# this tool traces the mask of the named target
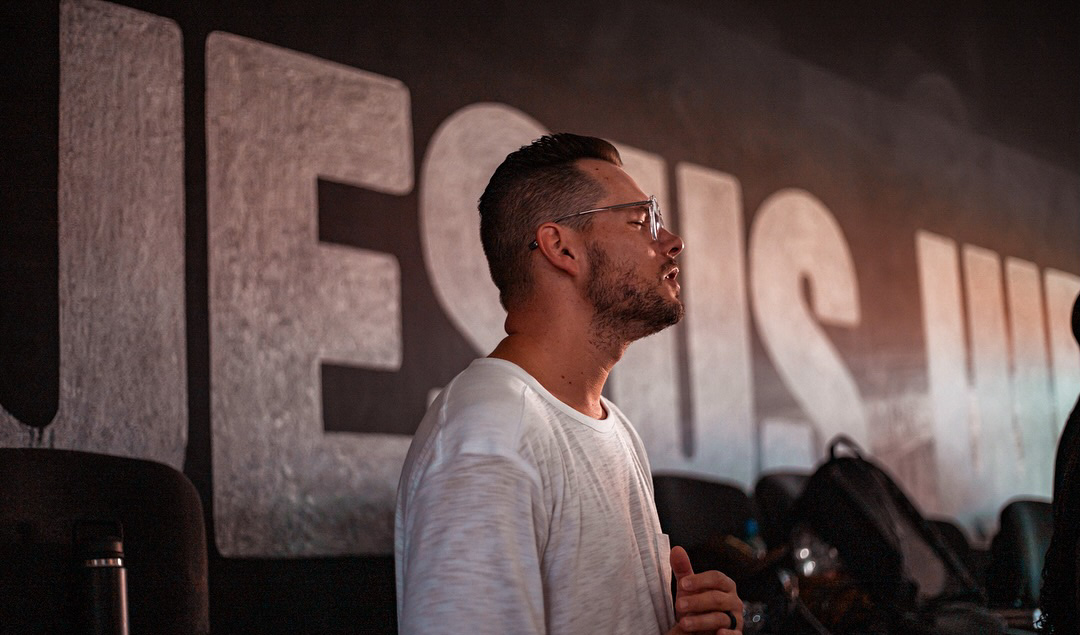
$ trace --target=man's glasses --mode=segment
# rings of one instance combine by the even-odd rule
[[[646,207],[648,211],[649,230],[653,241],[658,240],[660,230],[664,225],[659,205],[655,196],[650,196],[647,200],[613,205],[595,208],[565,215],[550,221],[556,223],[574,217],[590,214],[597,212],[630,208],[635,207]],[[530,251],[538,248],[537,240],[533,240],[529,245]]]

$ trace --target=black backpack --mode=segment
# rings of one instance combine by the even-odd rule
[[[812,475],[793,507],[791,525],[809,531],[835,549],[844,572],[866,595],[884,630],[890,633],[1005,633],[1004,624],[985,609],[985,595],[956,553],[887,474],[874,463],[863,458],[858,446],[849,437],[837,436],[830,445],[829,458]],[[840,447],[847,447],[848,455],[837,454]]]

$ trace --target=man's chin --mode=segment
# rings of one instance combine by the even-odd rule
[[[685,314],[685,307],[677,289],[673,298],[668,299],[665,303],[669,311],[670,316],[665,326],[671,326],[681,321]]]
[[[685,317],[685,309],[682,303],[678,302],[675,309],[672,312],[670,318],[662,328],[666,328],[679,323]]]
[[[643,336],[651,335],[663,330],[680,322],[683,318],[685,314],[685,309],[683,303],[677,297],[675,299],[665,303],[663,312],[656,312],[651,315],[649,320],[643,322],[642,326]]]
[[[685,314],[685,308],[681,300],[676,299],[677,309],[675,313],[673,321],[668,325],[670,326],[678,323],[684,318]]]

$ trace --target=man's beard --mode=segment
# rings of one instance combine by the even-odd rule
[[[614,263],[600,247],[590,243],[587,250],[591,271],[586,290],[587,297],[596,311],[592,320],[593,334],[600,344],[610,345],[625,344],[657,332],[680,321],[684,314],[683,304],[678,298],[672,299],[664,297],[658,287],[662,284],[664,270],[670,266],[670,262],[659,268],[653,281],[639,276],[630,264],[624,262]]]

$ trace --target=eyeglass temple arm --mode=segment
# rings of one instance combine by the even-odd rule
[[[557,222],[565,219],[587,214],[603,211],[613,210],[644,205],[648,205],[651,203],[651,199],[646,199],[646,200],[600,207],[586,210],[565,215],[552,220],[551,222]]]

